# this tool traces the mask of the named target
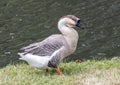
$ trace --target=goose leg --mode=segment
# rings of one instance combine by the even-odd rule
[[[56,70],[59,75],[62,75],[62,73],[59,67],[57,67]]]
[[[47,74],[48,71],[48,68],[45,69]]]

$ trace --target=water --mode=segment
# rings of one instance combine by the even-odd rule
[[[0,67],[6,66],[8,64],[12,62],[16,63],[19,62],[17,53],[22,46],[25,46],[29,44],[34,42],[43,40],[46,37],[54,33],[60,33],[57,28],[57,22],[60,17],[68,14],[72,14],[77,16],[80,17],[86,28],[85,30],[77,29],[76,27],[76,29],[79,33],[80,38],[79,40],[78,47],[76,51],[73,55],[70,56],[69,60],[82,59],[96,59],[107,58],[111,58],[115,56],[120,56],[120,1],[118,0],[71,0],[67,1],[63,0],[58,1],[54,0],[0,0],[0,52]]]

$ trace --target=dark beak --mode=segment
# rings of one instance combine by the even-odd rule
[[[82,25],[80,20],[78,20],[76,26],[82,29],[84,29],[84,26]]]

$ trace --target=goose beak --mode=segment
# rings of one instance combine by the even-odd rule
[[[84,29],[84,27],[81,23],[80,20],[78,20],[76,26],[82,29]]]

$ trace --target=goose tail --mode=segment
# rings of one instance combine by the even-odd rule
[[[25,53],[19,53],[17,54],[21,57],[18,59],[23,60],[24,60],[25,55],[23,54]]]

